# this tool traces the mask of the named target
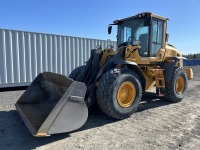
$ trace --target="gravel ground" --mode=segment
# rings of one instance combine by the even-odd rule
[[[163,149],[187,149],[200,150],[200,66],[195,67],[193,67],[194,75],[194,79],[188,82],[188,91],[183,101],[179,103],[172,103],[161,100],[152,93],[148,93],[143,96],[141,105],[137,113],[136,113],[127,119],[119,121],[113,120],[105,115],[96,107],[91,108],[88,120],[82,128],[76,131],[68,133],[55,135],[43,138],[37,138],[32,136],[15,109],[14,104],[24,91],[25,90],[13,91],[8,91],[0,92],[0,150],[8,149],[10,150],[14,149],[18,150],[29,149],[70,149],[68,150],[77,149],[106,149],[128,149],[126,150],[135,149]]]

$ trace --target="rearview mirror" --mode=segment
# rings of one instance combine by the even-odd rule
[[[112,26],[109,25],[108,28],[108,34],[111,34],[112,30]]]

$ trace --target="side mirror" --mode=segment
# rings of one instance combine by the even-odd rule
[[[169,36],[168,32],[167,34],[166,32],[166,42],[168,42]]]
[[[111,34],[112,30],[112,26],[109,25],[108,28],[108,34]]]

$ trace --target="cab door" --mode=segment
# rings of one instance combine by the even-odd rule
[[[152,23],[152,39],[150,44],[151,46],[150,57],[156,57],[160,50],[163,49],[164,49],[163,37],[164,31],[164,21],[157,19],[153,18]]]

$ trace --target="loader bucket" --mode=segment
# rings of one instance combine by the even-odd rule
[[[30,131],[34,136],[47,136],[52,134],[61,133],[67,132],[75,130],[79,128],[86,122],[88,115],[88,110],[84,100],[85,95],[86,91],[86,87],[84,83],[75,81],[66,77],[62,75],[57,74],[48,72],[43,73],[39,74],[28,88],[19,99],[15,105],[19,114]]]

